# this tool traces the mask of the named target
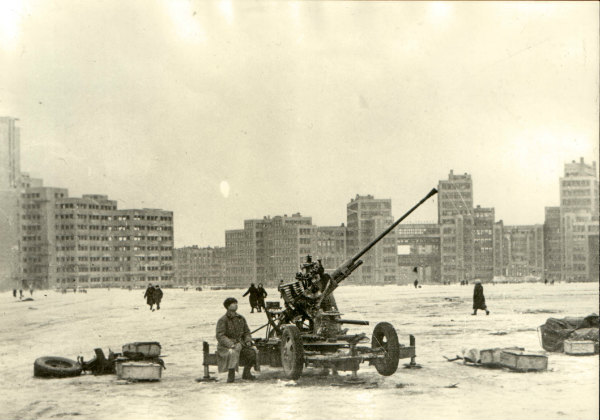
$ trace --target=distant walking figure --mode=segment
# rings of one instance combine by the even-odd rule
[[[21,289],[19,289],[19,298],[22,299],[23,297],[23,290]]]
[[[17,293],[17,289],[13,289],[13,297],[15,297],[16,299]]]
[[[163,295],[163,293],[159,285],[156,285],[153,293],[154,301],[155,302],[157,307],[157,308],[155,309],[160,310],[160,303],[162,299]]]
[[[473,309],[474,311],[472,315],[477,315],[477,309],[485,310],[487,316],[490,313],[486,306],[485,297],[483,291],[483,287],[480,280],[475,280],[474,292],[473,297]]]
[[[415,279],[414,282],[414,287],[417,288],[418,287],[418,283],[419,283],[417,279]]]
[[[251,313],[253,313],[255,308],[258,309],[258,297],[259,293],[257,288],[255,286],[252,282],[249,288],[243,295],[243,297],[249,295],[249,303],[252,309],[251,308]]]
[[[145,297],[148,305],[149,305],[151,311],[152,309],[153,311],[154,299],[154,290],[155,290],[151,283],[149,284],[144,295],[144,299]]]
[[[261,312],[261,308],[265,308],[265,299],[268,295],[261,282],[258,284],[257,293],[257,300],[258,312]]]

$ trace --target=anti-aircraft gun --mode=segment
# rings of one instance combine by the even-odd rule
[[[348,334],[348,328],[342,329],[343,324],[358,325],[369,325],[369,321],[344,319],[338,309],[333,293],[340,283],[351,275],[363,262],[360,258],[365,254],[424,202],[437,193],[435,187],[421,200],[379,235],[330,274],[326,274],[320,262],[313,262],[309,257],[303,267],[305,273],[297,273],[296,278],[288,282],[280,284],[278,288],[284,303],[283,309],[279,302],[266,302],[265,312],[268,322],[253,333],[266,327],[266,337],[254,339],[258,351],[256,368],[260,370],[260,365],[269,365],[273,367],[282,367],[287,378],[296,380],[301,374],[305,366],[329,368],[335,370],[351,371],[354,380],[360,363],[367,361],[374,366],[381,375],[388,376],[395,373],[400,359],[409,357],[413,366],[416,355],[415,338],[410,334],[410,344],[406,346],[399,343],[398,336],[393,326],[387,322],[379,322],[373,330],[370,347],[358,344],[370,341],[365,333]],[[216,355],[209,353],[208,343],[204,343],[204,359],[205,379],[209,378],[208,365],[216,365]]]

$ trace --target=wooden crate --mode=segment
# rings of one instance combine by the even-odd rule
[[[525,348],[517,347],[509,347],[505,348],[497,348],[485,349],[480,351],[480,360],[481,364],[487,367],[500,367],[502,366],[500,358],[501,353],[505,350],[510,351],[510,350],[519,351],[523,351]]]
[[[586,341],[564,340],[564,353],[570,355],[591,355],[595,353],[595,344],[593,341],[589,341],[585,340]]]
[[[116,372],[119,379],[137,381],[160,381],[163,367],[160,364],[148,362],[118,362],[116,365]]]
[[[502,350],[500,354],[500,363],[502,367],[506,367],[512,370],[525,372],[530,371],[543,371],[547,370],[548,361],[548,357],[544,355],[513,350]]]

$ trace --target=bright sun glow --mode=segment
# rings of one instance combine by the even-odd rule
[[[219,3],[219,9],[222,14],[229,25],[233,24],[234,18],[234,12],[233,5],[231,1],[232,0],[221,0]]]
[[[187,41],[200,43],[206,41],[206,35],[194,10],[191,3],[186,1],[169,1],[164,3],[167,8],[175,29],[178,34]]]
[[[435,1],[429,3],[429,13],[431,17],[435,23],[440,23],[446,20],[451,12],[451,7],[452,7],[449,3],[442,1]]]
[[[220,191],[224,198],[226,198],[229,196],[230,188],[230,187],[227,181],[223,180],[220,184]]]

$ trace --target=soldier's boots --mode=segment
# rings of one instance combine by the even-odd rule
[[[249,380],[255,380],[255,376],[252,375],[250,371],[251,370],[251,366],[245,366],[243,371],[242,378],[242,379]]]
[[[228,372],[227,383],[233,383],[235,380],[235,369],[229,369]]]

